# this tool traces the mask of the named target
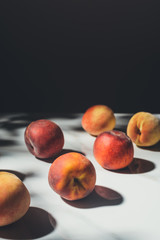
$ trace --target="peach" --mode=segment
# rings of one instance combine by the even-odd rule
[[[151,146],[157,143],[160,139],[160,120],[154,115],[150,113],[146,112],[138,112],[131,117],[128,123],[127,130],[127,134],[131,139],[137,146],[142,146],[146,147]]]
[[[29,209],[30,201],[30,195],[27,189],[21,180],[15,175],[11,173],[7,172],[0,172],[0,226],[4,226],[12,223],[18,220],[24,216],[28,210]]]
[[[112,110],[108,106],[102,105],[94,105],[86,110],[82,117],[82,122],[81,122],[83,129],[91,135],[96,136],[105,131],[109,131],[113,129],[114,128],[116,123],[116,119],[114,114]]]
[[[71,152],[62,155],[55,160],[50,167],[48,175],[48,179],[50,187],[58,194],[63,198],[69,200],[75,200],[83,198],[90,194],[93,190],[95,186],[96,178],[96,172],[94,167],[90,160],[89,160],[83,155],[79,153],[75,152]]]
[[[97,161],[103,168],[113,170],[117,170],[126,167],[132,162],[133,158],[134,151],[132,142],[131,140],[124,132],[120,131],[113,130],[111,131],[107,131],[103,133],[100,134],[96,139],[93,146],[93,151],[95,158]]]
[[[62,131],[60,127],[55,123],[49,120],[45,119],[41,119],[30,123],[27,127],[25,131],[24,138],[25,136],[25,142],[28,149],[34,156],[38,158],[45,159],[52,157],[56,154],[57,154],[62,150],[64,143],[64,136]]]

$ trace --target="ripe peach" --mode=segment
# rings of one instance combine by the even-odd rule
[[[24,134],[25,138],[25,142],[28,149],[32,154],[39,158],[46,159],[52,157],[56,154],[60,152],[62,150],[64,143],[64,136],[62,131],[60,127],[55,123],[49,120],[45,119],[41,119],[30,123],[26,129]]]
[[[65,199],[70,200],[75,200],[83,198],[91,193],[95,186],[96,178],[96,174],[95,169],[93,165],[90,160],[89,160],[83,155],[79,153],[75,152],[71,152],[62,155],[55,160],[52,164],[49,170],[48,177],[49,184],[52,189],[62,197]]]
[[[146,112],[138,112],[132,116],[128,123],[127,130],[127,134],[131,139],[137,146],[151,146],[157,143],[160,139],[160,121],[157,117],[150,113]]]
[[[94,143],[93,150],[95,158],[100,165],[104,168],[106,169],[115,170],[123,168],[127,166],[132,162],[133,158],[134,151],[132,142],[130,138],[123,132],[114,130],[110,131],[108,131],[100,134],[96,139]]]
[[[91,135],[96,136],[105,131],[107,131],[111,130],[115,127],[116,121],[116,119],[113,112],[108,106],[102,105],[95,105],[87,109],[82,118],[82,125],[83,129]]]
[[[4,226],[12,223],[18,220],[25,215],[29,208],[30,202],[30,195],[27,189],[21,180],[15,175],[11,173],[7,172],[0,172],[0,226]]]

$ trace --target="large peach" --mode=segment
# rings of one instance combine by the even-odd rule
[[[49,184],[51,188],[63,198],[69,200],[75,200],[83,198],[89,194],[91,193],[95,186],[96,178],[96,174],[95,169],[93,165],[90,160],[89,160],[83,155],[79,153],[74,152],[70,152],[62,155],[55,160],[52,164],[49,170],[48,177]]]
[[[82,121],[82,126],[85,131],[94,136],[98,136],[102,132],[111,130],[114,128],[116,123],[116,119],[113,111],[108,106],[102,105],[95,105],[85,110],[87,111],[83,114]]]
[[[155,144],[160,140],[160,120],[154,115],[150,113],[146,112],[138,112],[132,116],[128,123],[127,130],[127,134],[131,139],[137,146],[145,146],[145,147],[154,145]]]
[[[27,127],[24,134],[25,138],[25,142],[28,149],[32,154],[39,158],[46,159],[52,157],[56,154],[60,152],[62,150],[64,143],[64,136],[62,131],[60,127],[55,123],[49,120],[45,119],[41,119],[30,123]]]
[[[7,172],[0,172],[0,226],[4,226],[12,223],[18,220],[23,217],[28,210],[29,209],[30,201],[30,196],[29,192],[21,180],[15,175],[11,173]]]
[[[132,142],[130,138],[123,132],[114,130],[110,131],[108,131],[100,134],[96,139],[94,143],[93,150],[95,158],[97,161],[103,168],[113,170],[117,170],[126,167],[132,162],[133,158],[134,151]]]

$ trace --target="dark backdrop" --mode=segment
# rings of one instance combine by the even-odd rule
[[[11,1],[0,1],[0,112],[27,112],[83,112],[90,106],[94,104],[105,104],[109,106],[116,112],[133,112],[142,111],[159,112],[160,99],[159,95],[160,63],[160,5],[159,0],[146,1],[140,0],[63,0]]]

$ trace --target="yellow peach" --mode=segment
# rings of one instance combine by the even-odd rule
[[[157,143],[160,139],[160,120],[154,115],[148,112],[138,112],[132,116],[128,123],[127,130],[127,134],[131,139],[137,146],[142,146],[146,147],[151,146]]]
[[[12,223],[18,220],[25,215],[25,214],[29,208],[30,202],[30,195],[27,189],[21,180],[15,175],[11,173],[7,172],[0,172],[0,226],[4,226]]]

